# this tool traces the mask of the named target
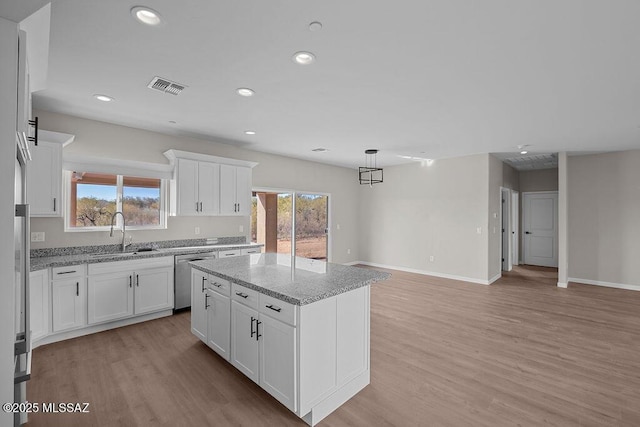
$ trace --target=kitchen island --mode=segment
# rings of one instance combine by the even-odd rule
[[[259,385],[308,424],[315,425],[366,386],[370,380],[369,346],[370,284],[388,278],[390,274],[370,269],[353,267],[279,254],[256,254],[227,259],[192,262],[192,332],[222,357]]]

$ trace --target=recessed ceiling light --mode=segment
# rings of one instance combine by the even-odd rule
[[[159,13],[154,10],[144,6],[136,6],[131,9],[132,16],[140,22],[144,24],[152,26],[156,26],[162,23],[162,19]]]
[[[322,28],[322,23],[318,21],[314,21],[309,24],[309,30],[313,32],[318,31],[320,31]]]
[[[293,61],[301,65],[307,65],[312,63],[315,61],[315,57],[313,53],[301,51],[294,54],[293,59]]]
[[[114,98],[103,94],[97,94],[93,95],[96,99],[105,102],[109,102],[114,100]]]
[[[528,153],[528,151],[524,150],[523,150],[519,153],[523,155]]]
[[[253,96],[255,93],[252,89],[248,88],[238,88],[236,91],[240,96],[249,97]]]
[[[244,133],[247,135],[254,135],[257,133],[254,131],[250,130],[246,130]]]

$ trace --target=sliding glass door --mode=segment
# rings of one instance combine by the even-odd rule
[[[265,244],[263,252],[294,254],[303,257],[324,260],[328,259],[328,195],[288,192],[254,191],[253,196],[253,205],[251,221],[251,234],[252,242]]]

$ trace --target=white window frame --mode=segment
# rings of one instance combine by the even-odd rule
[[[111,226],[79,227],[73,227],[69,226],[71,213],[71,200],[70,196],[71,192],[71,179],[72,171],[64,171],[63,172],[63,178],[65,183],[64,188],[65,209],[64,210],[64,232],[99,232],[110,231]],[[148,230],[167,229],[168,205],[168,180],[160,178],[160,225],[138,226],[132,226],[126,225],[126,230]],[[117,186],[116,205],[121,207],[123,195],[123,181],[124,175],[113,173],[111,174],[117,176]],[[122,229],[122,216],[118,215],[114,224],[114,228]]]

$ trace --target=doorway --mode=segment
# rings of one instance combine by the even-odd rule
[[[540,192],[523,193],[522,209],[523,211],[522,238],[523,260],[525,264],[550,267],[558,267],[558,191]]]
[[[251,231],[252,242],[264,244],[264,252],[288,254],[312,259],[329,260],[329,194],[288,191],[261,191],[255,190],[253,194],[252,202]]]
[[[509,271],[512,269],[511,250],[511,204],[511,192],[509,189],[501,187],[501,261],[501,271]]]

